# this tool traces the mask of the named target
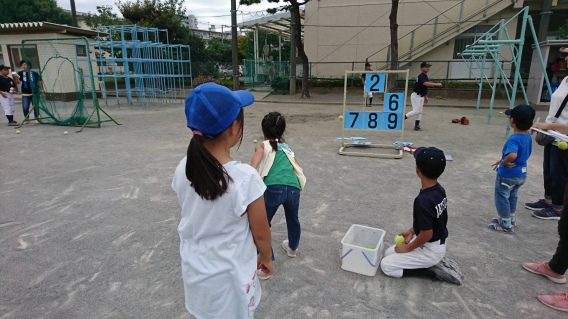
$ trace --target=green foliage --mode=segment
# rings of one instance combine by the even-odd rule
[[[258,35],[259,39],[259,56],[262,57],[264,53],[263,51],[263,47],[265,43],[269,46],[269,53],[267,57],[272,56],[274,61],[277,61],[279,56],[278,45],[278,36],[274,34],[259,31]],[[246,52],[243,57],[247,59],[254,59],[254,32],[248,32],[246,36]],[[290,41],[282,41],[281,55],[283,61],[288,61],[290,56]]]
[[[0,17],[0,23],[36,22],[47,22],[71,25],[72,23],[72,19],[71,14],[58,6],[56,0],[0,0],[0,6],[1,10]]]
[[[276,77],[271,83],[271,88],[277,93],[287,92],[289,90],[290,80],[287,78]]]
[[[136,25],[146,27],[150,27],[168,30],[169,40],[170,43],[177,43],[176,41],[183,40],[183,36],[187,34],[183,29],[182,18],[185,14],[186,10],[184,6],[184,0],[118,0],[116,4],[125,19]],[[159,42],[167,43],[165,33],[161,33]]]
[[[84,16],[85,22],[91,29],[95,30],[99,26],[106,26],[128,24],[129,22],[124,19],[120,17],[115,13],[113,11],[113,6],[108,5],[96,6],[97,13],[93,13],[89,12]]]
[[[232,61],[232,45],[230,40],[224,40],[221,38],[214,38],[210,39],[207,47],[206,47],[205,51],[209,58],[215,61],[224,62]]]
[[[564,39],[568,39],[568,20],[564,20],[566,21],[564,23],[556,33],[556,39],[560,39],[558,40]]]

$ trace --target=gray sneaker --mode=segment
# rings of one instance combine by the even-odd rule
[[[463,275],[459,266],[456,262],[445,257],[438,264],[427,269],[436,274],[436,279],[448,282],[453,284],[460,285],[462,284]]]

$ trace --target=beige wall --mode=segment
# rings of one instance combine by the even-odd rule
[[[72,65],[62,59],[52,59],[49,66],[41,77],[45,86],[50,88],[48,91],[57,93],[72,92],[76,90],[77,83],[80,83],[74,74]],[[8,46],[20,46],[23,39],[43,39],[66,38],[70,37],[63,34],[51,33],[37,33],[35,34],[26,34],[2,35],[0,38],[0,45],[4,54],[4,62],[8,65],[15,71],[21,70],[20,65],[9,65],[11,64]],[[69,42],[68,44],[56,46],[60,51],[62,56],[66,56],[78,67],[82,68],[86,75],[88,72],[89,66],[87,61],[75,61],[75,48],[74,44]],[[40,42],[32,43],[28,44],[36,44],[38,51],[39,65],[32,68],[36,70],[44,66],[50,58],[54,56],[54,51]],[[95,60],[94,50],[87,48],[91,56],[91,63],[94,73],[98,72]],[[85,80],[85,89],[90,90],[92,85],[88,76]],[[99,88],[98,82],[95,78],[95,89]],[[18,64],[19,60],[14,62]]]
[[[362,70],[365,59],[372,61],[387,61],[387,47],[390,43],[389,12],[392,0],[328,0],[326,1],[311,1],[306,5],[305,20],[305,42],[306,52],[312,64],[312,76],[321,77],[334,77],[343,76],[345,70]],[[434,18],[438,16],[437,34],[454,25],[452,21],[458,21],[460,9],[459,1],[437,1],[407,0],[399,5],[398,20],[399,56],[410,50],[410,32],[415,29],[414,48],[426,39],[431,39],[434,32]],[[514,9],[510,0],[489,0],[490,4],[496,3],[492,8],[496,14],[485,20],[481,21],[485,0],[464,0],[462,19],[475,15],[474,23],[463,30],[468,29],[479,21],[479,25],[494,25],[502,19],[508,20],[517,13],[519,9]],[[452,61],[455,41],[454,37],[450,33],[441,43],[437,42],[433,49],[421,55],[412,55],[412,61]],[[448,63],[435,63],[431,71],[436,77],[445,78],[446,73],[453,74],[467,73],[468,68],[458,59],[447,67]],[[409,66],[401,66],[401,69],[409,68],[411,74],[419,74],[419,63],[413,63]],[[515,20],[508,25],[508,32],[512,37],[516,37],[517,21]],[[530,5],[535,10],[542,9],[542,1],[525,1],[525,5]],[[507,60],[511,58],[511,53],[505,49],[502,53],[502,59]],[[439,14],[449,9],[443,16]],[[427,26],[418,28],[422,23]],[[353,61],[359,62],[353,65]]]

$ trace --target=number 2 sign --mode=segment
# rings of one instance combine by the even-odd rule
[[[386,74],[382,73],[366,73],[365,76],[365,85],[364,92],[383,93],[385,89],[385,82]]]

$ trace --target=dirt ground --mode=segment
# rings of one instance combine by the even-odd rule
[[[338,253],[341,239],[353,223],[386,229],[386,244],[392,244],[396,233],[411,226],[412,203],[420,188],[412,156],[407,154],[400,160],[338,156],[341,105],[306,105],[299,101],[287,104],[256,103],[247,109],[243,144],[232,152],[235,159],[249,163],[254,149],[253,139],[261,140],[260,121],[266,112],[278,110],[287,116],[288,128],[286,138],[304,168],[308,181],[301,200],[300,217],[303,229],[298,259],[289,259],[279,245],[287,237],[284,216],[280,211],[273,221],[273,242],[276,256],[274,277],[263,283],[263,298],[256,313],[257,318],[464,318],[566,318],[562,313],[542,305],[535,297],[564,288],[522,269],[521,262],[549,260],[557,245],[557,222],[534,219],[522,204],[542,197],[542,148],[535,145],[529,164],[529,178],[520,191],[516,232],[510,235],[490,231],[486,226],[496,214],[493,202],[494,173],[489,165],[498,160],[505,137],[506,117],[496,111],[492,125],[487,123],[486,109],[476,116],[472,110],[426,107],[422,123],[423,132],[414,132],[408,120],[404,140],[419,146],[437,146],[453,157],[440,181],[448,193],[449,233],[447,256],[457,261],[465,274],[464,285],[459,286],[417,278],[397,279],[387,277],[379,270],[376,276],[369,277],[341,270]],[[191,134],[186,126],[182,103],[174,105],[141,108],[111,107],[107,110],[123,125],[107,123],[101,129],[89,129],[77,134],[70,128],[47,125],[26,124],[17,136],[13,127],[0,124],[0,318],[190,318],[184,307],[177,229],[181,211],[170,185],[174,169],[185,153]],[[392,143],[401,138],[395,134],[356,132],[347,135],[365,136],[375,143]],[[469,116],[472,125],[451,124],[451,118]]]

